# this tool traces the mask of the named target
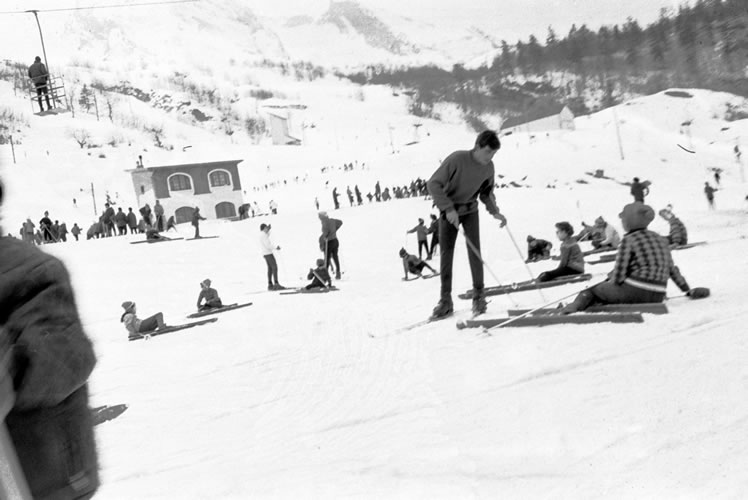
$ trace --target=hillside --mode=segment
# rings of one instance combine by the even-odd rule
[[[140,151],[148,164],[178,161],[192,153],[245,158],[242,174],[248,185],[309,174],[306,182],[273,188],[262,195],[281,201],[279,214],[237,222],[207,221],[200,230],[219,239],[130,246],[138,235],[45,246],[44,250],[61,257],[70,269],[85,329],[94,341],[99,362],[91,378],[91,406],[128,404],[127,412],[95,428],[102,468],[101,498],[448,498],[504,496],[530,498],[637,498],[741,496],[748,453],[739,444],[748,411],[743,401],[746,345],[741,324],[745,323],[746,226],[745,188],[731,152],[736,137],[746,138],[746,119],[727,123],[714,112],[741,97],[685,88],[691,99],[657,94],[616,107],[626,159],[619,160],[611,109],[578,119],[576,129],[533,138],[521,133],[507,137],[495,160],[499,183],[514,182],[524,187],[498,189],[497,196],[512,233],[499,229],[482,213],[482,252],[487,264],[505,284],[528,277],[509,235],[521,241],[527,233],[550,239],[555,221],[568,220],[576,227],[601,215],[617,226],[620,207],[631,199],[625,184],[634,174],[653,181],[649,202],[657,209],[670,202],[688,227],[691,240],[710,244],[673,254],[691,286],[709,286],[714,296],[696,303],[677,296],[671,284],[668,316],[647,316],[644,324],[570,326],[500,330],[490,337],[455,329],[453,319],[400,333],[398,329],[427,317],[439,294],[436,279],[403,283],[398,248],[415,249],[415,240],[404,233],[432,210],[430,200],[409,199],[342,209],[333,214],[344,222],[339,235],[344,279],[337,283],[341,291],[322,296],[282,296],[265,292],[265,268],[256,245],[259,222],[272,222],[283,285],[300,286],[317,256],[318,221],[312,201],[315,196],[330,210],[329,188],[357,183],[370,189],[375,179],[388,186],[431,173],[439,160],[455,149],[470,147],[474,135],[459,126],[425,121],[420,143],[391,150],[384,120],[409,119],[389,91],[361,100],[335,98],[337,129],[323,123],[314,130],[320,146],[278,147],[237,143],[156,112],[175,150],[154,152],[149,135],[132,131],[133,145],[82,150],[60,131],[84,123],[94,136],[107,136],[110,126],[88,115],[28,116],[16,164],[8,164],[7,146],[0,147],[9,197],[3,208],[3,228],[14,231],[20,219],[46,208],[79,223],[89,209],[80,196],[78,214],[68,205],[72,191],[94,179],[101,204],[101,189],[118,190],[121,204],[132,201],[125,172]],[[215,324],[138,342],[128,342],[120,318],[122,301],[135,300],[142,315],[162,310],[168,323],[181,323],[193,308],[200,280],[210,277],[225,302],[254,302],[249,308],[223,314]],[[540,305],[539,294],[527,291],[493,299],[487,315],[502,316],[507,308]],[[708,211],[701,189],[712,165],[725,168],[715,211]],[[455,261],[455,292],[470,286],[465,244],[459,240]],[[370,166],[366,169],[320,171],[310,167],[347,161]],[[546,290],[546,300],[559,299],[583,288],[579,285]],[[596,282],[608,273],[610,264],[589,267]],[[24,106],[3,83],[1,100]],[[685,116],[692,120],[690,138],[677,130]],[[145,120],[154,109],[144,104],[132,112]],[[332,147],[336,131],[347,134],[338,151]],[[594,178],[585,172],[600,168],[609,178]],[[543,262],[530,265],[535,274],[553,265]],[[466,315],[467,302],[457,302],[458,318]],[[666,223],[658,218],[650,227],[664,232]]]

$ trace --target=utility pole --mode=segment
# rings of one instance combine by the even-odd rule
[[[624,155],[620,133],[618,120],[617,118],[617,114],[614,106],[612,109],[614,120],[617,139],[619,150],[621,160],[625,160]]]
[[[97,209],[96,205],[95,196],[94,185],[92,181],[91,183],[91,190],[93,205],[94,212],[94,216],[98,215],[97,214]]]

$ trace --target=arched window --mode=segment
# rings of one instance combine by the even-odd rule
[[[231,177],[228,171],[224,170],[214,170],[209,175],[210,187],[231,186]]]
[[[230,202],[222,202],[215,205],[216,217],[219,218],[227,218],[236,216],[236,212],[234,204]]]
[[[175,219],[177,224],[188,222],[191,222],[194,211],[194,207],[186,206],[178,208],[175,212]]]
[[[182,174],[175,174],[170,176],[168,182],[170,191],[177,191],[192,190],[192,186],[191,179],[188,175]]]

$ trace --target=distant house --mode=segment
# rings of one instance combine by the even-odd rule
[[[565,129],[574,130],[574,115],[569,108],[565,105],[547,101],[539,100],[529,107],[521,114],[517,116],[509,118],[502,123],[501,129],[502,135],[508,135],[513,133],[524,132],[534,133]]]
[[[269,117],[272,140],[274,145],[300,145],[302,142],[299,131],[293,127],[294,115],[301,112],[307,108],[307,106],[298,102],[275,98],[262,101],[262,110],[267,113]]]
[[[272,140],[274,145],[300,145],[302,141],[298,138],[291,135],[289,131],[289,117],[278,113],[268,111],[268,115],[269,115]]]
[[[209,219],[217,219],[235,217],[239,206],[243,204],[242,189],[237,165],[244,160],[229,160],[222,161],[138,168],[127,170],[131,175],[139,208],[148,203],[152,209],[157,199],[163,207],[167,217],[174,215],[177,223],[190,222],[195,207],[199,207],[201,215]]]

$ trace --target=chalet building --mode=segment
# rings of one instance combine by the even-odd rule
[[[166,217],[174,215],[177,223],[190,222],[195,207],[199,207],[201,215],[209,219],[217,219],[235,217],[239,206],[243,205],[242,189],[237,165],[243,160],[222,161],[150,167],[126,170],[131,174],[139,208],[148,203],[152,209],[157,199],[164,208]]]
[[[502,123],[501,130],[503,135],[522,132],[533,133],[546,132],[556,130],[575,130],[574,115],[568,106],[560,104],[541,101],[538,101],[528,108],[521,114],[517,116],[509,118]]]

